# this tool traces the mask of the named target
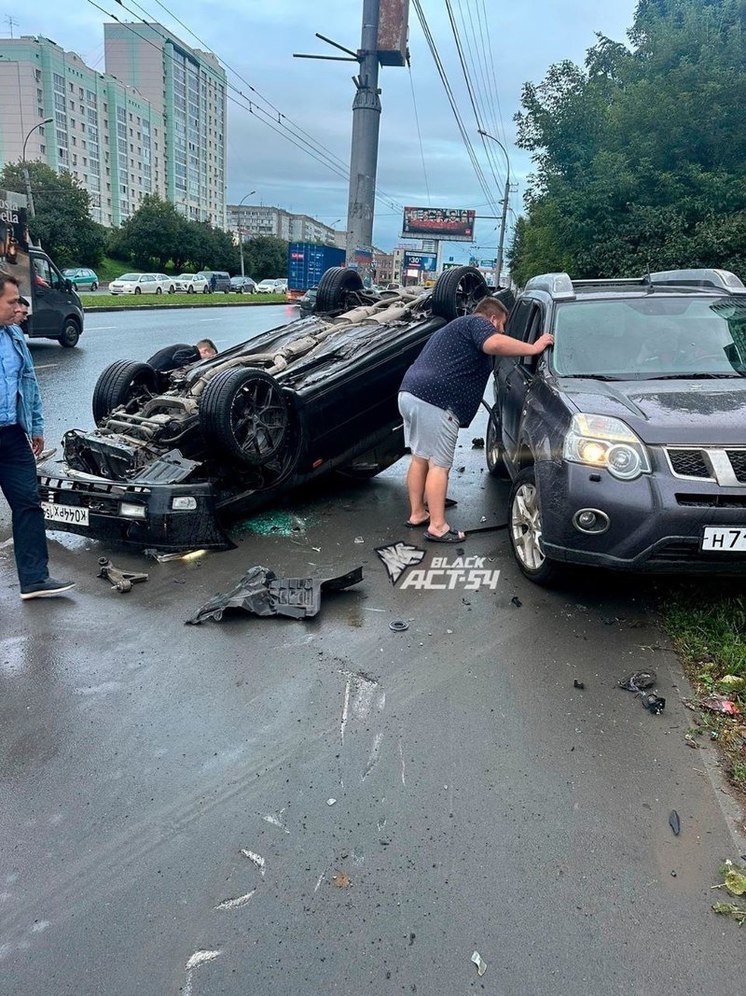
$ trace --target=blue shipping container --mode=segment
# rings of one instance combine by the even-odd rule
[[[318,286],[320,280],[325,271],[331,267],[344,265],[345,259],[345,251],[339,248],[311,243],[294,242],[289,244],[288,251],[288,290],[304,292],[310,288]]]

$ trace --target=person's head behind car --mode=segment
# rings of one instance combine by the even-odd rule
[[[195,344],[201,359],[206,359],[217,355],[218,351],[214,343],[209,339],[202,339]]]

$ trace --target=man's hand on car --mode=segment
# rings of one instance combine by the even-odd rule
[[[537,355],[543,352],[548,347],[554,345],[554,336],[549,333],[544,333],[534,342],[534,354]]]

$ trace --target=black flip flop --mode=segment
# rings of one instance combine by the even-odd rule
[[[449,529],[445,534],[438,536],[427,531],[424,532],[423,537],[426,541],[436,543],[451,544],[462,543],[467,539],[466,534],[459,536],[459,530]]]
[[[430,522],[430,517],[418,523],[414,523],[408,520],[404,524],[405,527],[409,529],[426,528]]]

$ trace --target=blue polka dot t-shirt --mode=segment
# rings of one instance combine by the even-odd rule
[[[495,327],[485,318],[478,315],[470,315],[455,319],[433,334],[418,357],[405,374],[400,390],[442,409],[453,411],[461,427],[468,426],[476,415],[492,368],[492,357],[482,352],[483,343],[495,333]]]

